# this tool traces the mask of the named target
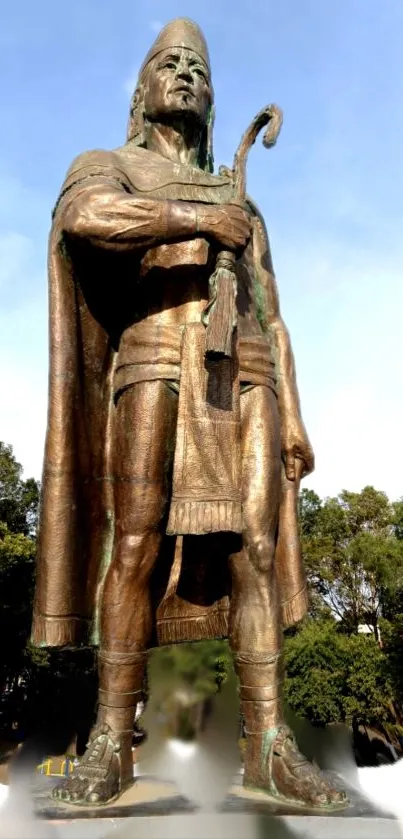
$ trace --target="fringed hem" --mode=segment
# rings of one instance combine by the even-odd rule
[[[55,647],[78,646],[86,642],[88,627],[88,621],[82,618],[74,616],[64,617],[57,617],[34,615],[31,637],[32,644],[37,647]]]
[[[309,605],[309,600],[307,588],[305,587],[289,600],[282,603],[282,616],[284,628],[289,628],[304,618],[307,612]]]
[[[228,616],[226,611],[220,611],[212,614],[194,617],[163,619],[157,622],[157,632],[158,644],[162,646],[167,645],[184,642],[191,642],[209,639],[215,639],[226,638],[228,635]]]
[[[167,531],[167,535],[203,535],[216,532],[227,532],[242,533],[242,506],[240,502],[224,500],[202,501],[193,501],[172,500],[170,510]]]

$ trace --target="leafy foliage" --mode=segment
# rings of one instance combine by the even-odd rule
[[[302,490],[300,501],[302,544],[304,559],[313,595],[313,609],[317,611],[320,606],[342,622],[349,632],[356,632],[360,623],[374,626],[377,635],[383,600],[386,592],[392,597],[403,588],[403,543],[399,536],[403,513],[400,504],[392,505],[385,494],[367,486],[361,493],[342,492],[337,498],[326,499],[323,503],[312,490]]]
[[[358,635],[348,635],[342,632],[334,620],[316,621],[308,619],[300,631],[285,641],[285,659],[287,675],[285,683],[285,697],[291,708],[299,715],[308,718],[313,724],[326,724],[334,722],[360,723],[369,725],[393,720],[391,705],[393,698],[393,689],[388,667],[388,659],[372,636]]]
[[[30,626],[33,591],[35,543],[34,537],[38,511],[39,489],[37,482],[32,479],[24,481],[22,477],[22,468],[15,459],[11,447],[0,443],[0,589],[1,593],[0,610],[0,630],[2,639],[7,639],[7,643],[3,643],[0,658],[0,677],[3,689],[15,687],[23,676],[27,665],[26,644]]]
[[[38,518],[39,496],[40,487],[38,482],[32,478],[22,480],[22,467],[15,459],[11,446],[0,442],[0,521],[4,523],[12,533],[19,533],[29,536],[35,536]]]

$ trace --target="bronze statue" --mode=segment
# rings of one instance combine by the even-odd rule
[[[213,175],[213,94],[207,45],[197,24],[180,18],[164,27],[144,61],[131,105],[127,142],[119,150],[84,152],[70,167],[54,211],[49,253],[50,303],[50,386],[33,637],[36,646],[65,646],[91,642],[99,647],[99,714],[85,754],[74,776],[55,789],[54,796],[75,804],[102,804],[115,799],[132,780],[132,736],[136,706],[142,701],[147,651],[155,645],[228,636],[240,685],[241,707],[246,729],[245,786],[261,789],[280,800],[326,809],[345,807],[347,798],[298,752],[291,730],[284,724],[282,704],[282,630],[305,615],[307,596],[298,540],[297,497],[300,478],[313,469],[313,454],[302,422],[290,338],[281,316],[265,224],[252,199],[243,199],[233,171],[223,169]],[[263,121],[279,121],[279,112],[270,108],[245,141],[249,145]]]

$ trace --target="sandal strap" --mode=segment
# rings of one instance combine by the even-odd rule
[[[89,744],[83,760],[79,763],[78,771],[85,769],[101,779],[104,779],[108,774],[113,757],[117,756],[119,760],[119,752],[120,748],[118,743],[113,740],[109,732],[104,731],[97,734],[92,738]]]

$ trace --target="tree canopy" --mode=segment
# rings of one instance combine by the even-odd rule
[[[392,504],[384,493],[376,490],[372,487],[365,487],[361,493],[343,492],[336,498],[328,498],[323,501],[311,490],[303,489],[300,496],[300,514],[303,555],[312,594],[312,609],[324,613],[328,612],[336,619],[342,622],[348,632],[357,632],[359,625],[363,623],[373,627],[377,639],[384,596],[393,597],[403,588],[403,541],[401,537],[403,516],[403,502]]]
[[[291,708],[299,715],[308,718],[312,723],[321,725],[336,722],[376,725],[395,721],[392,706],[394,695],[388,659],[373,636],[355,634],[349,635],[342,632],[333,619],[315,620],[309,618],[298,632],[286,639],[285,650],[286,679],[285,684],[285,697]]]

